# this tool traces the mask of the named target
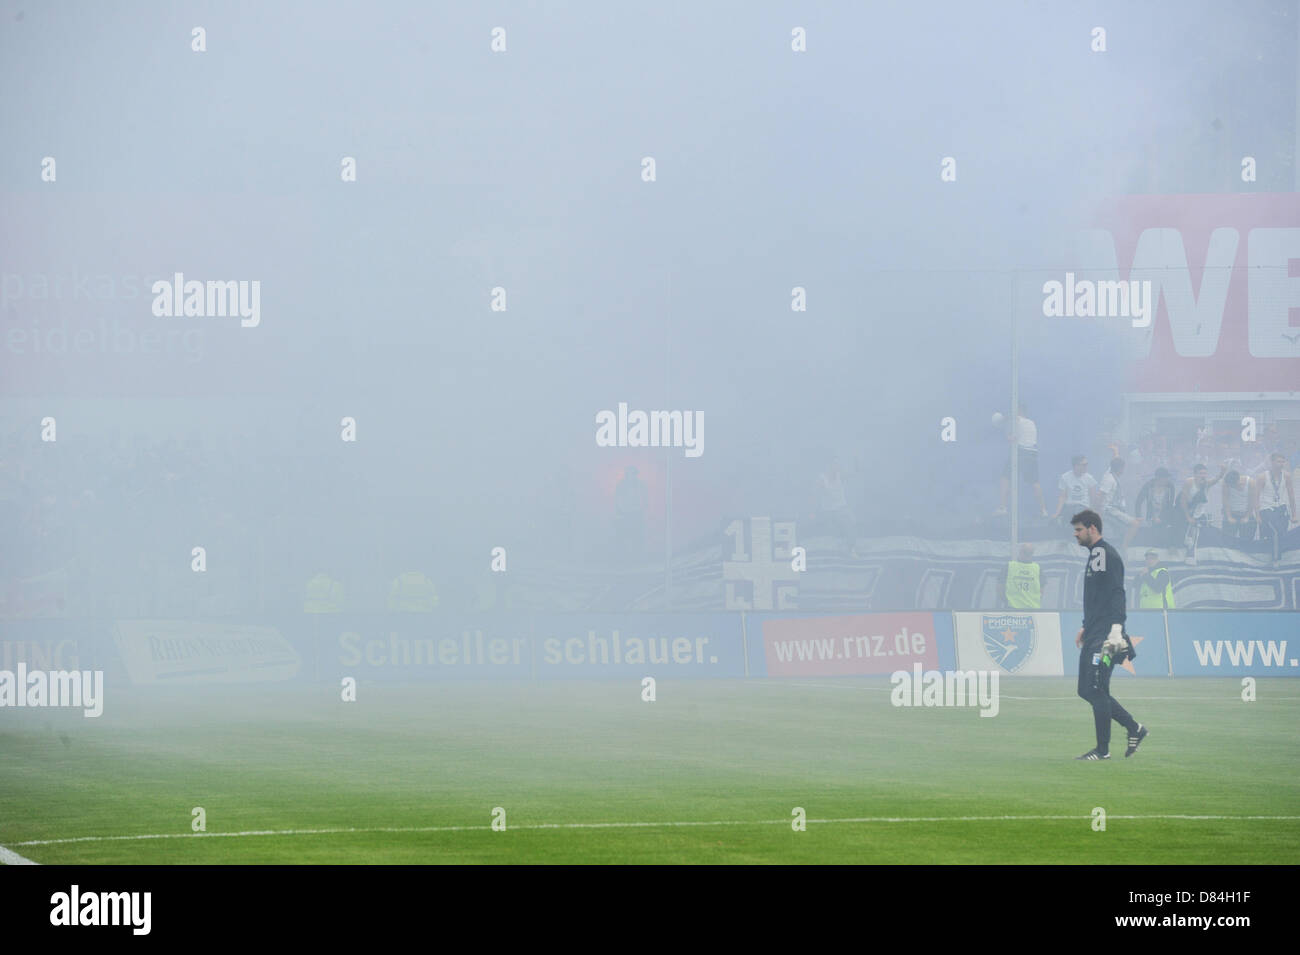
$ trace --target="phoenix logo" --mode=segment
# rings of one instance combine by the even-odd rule
[[[992,661],[1008,672],[1017,672],[1033,654],[1037,639],[1036,628],[1033,616],[1026,614],[1000,614],[996,615],[985,615],[982,619],[982,632],[984,649]]]

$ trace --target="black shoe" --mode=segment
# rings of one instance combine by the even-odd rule
[[[1096,748],[1074,759],[1087,761],[1106,760],[1111,758],[1109,753],[1099,753]]]
[[[1136,733],[1128,736],[1126,752],[1124,754],[1126,758],[1133,755],[1142,741],[1148,734],[1148,730],[1143,724],[1139,724],[1138,729]]]

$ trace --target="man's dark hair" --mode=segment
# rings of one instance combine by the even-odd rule
[[[1125,463],[1123,459],[1119,457],[1114,457],[1109,464],[1109,470],[1114,473],[1119,473],[1124,469]]]
[[[1208,472],[1208,468],[1205,464],[1201,463],[1196,465],[1193,469],[1194,473],[1204,471]]]
[[[1096,528],[1099,534],[1102,532],[1102,519],[1096,512],[1090,509],[1086,509],[1074,515],[1071,519],[1071,525],[1079,524],[1086,528],[1091,526]]]
[[[1086,455],[1073,455],[1071,461],[1073,467],[1077,466],[1086,459]]]
[[[1158,552],[1155,550],[1149,550],[1145,553],[1144,558],[1157,557],[1158,559]]]
[[[1227,472],[1224,481],[1227,486],[1231,487],[1235,487],[1240,476],[1239,472],[1235,469]]]

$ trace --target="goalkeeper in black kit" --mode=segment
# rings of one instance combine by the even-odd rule
[[[1111,719],[1123,725],[1128,733],[1125,757],[1132,756],[1148,732],[1146,727],[1136,721],[1110,694],[1110,681],[1114,665],[1137,656],[1133,645],[1124,629],[1126,618],[1126,595],[1124,566],[1120,553],[1101,537],[1102,520],[1096,512],[1084,509],[1071,519],[1077,543],[1089,551],[1084,587],[1084,620],[1074,643],[1081,648],[1078,670],[1078,695],[1091,704],[1094,717],[1097,746],[1076,759],[1089,761],[1110,759]]]

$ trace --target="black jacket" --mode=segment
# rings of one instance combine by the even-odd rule
[[[1117,550],[1102,538],[1090,548],[1084,584],[1084,644],[1101,643],[1108,634],[1112,625],[1126,623],[1126,597],[1124,564]]]
[[[1157,517],[1164,525],[1175,525],[1178,521],[1177,499],[1178,491],[1171,481],[1167,486],[1167,492],[1162,507],[1157,507],[1154,496],[1154,491],[1158,479],[1152,477],[1141,489],[1136,499],[1134,513],[1148,525],[1154,524]]]

